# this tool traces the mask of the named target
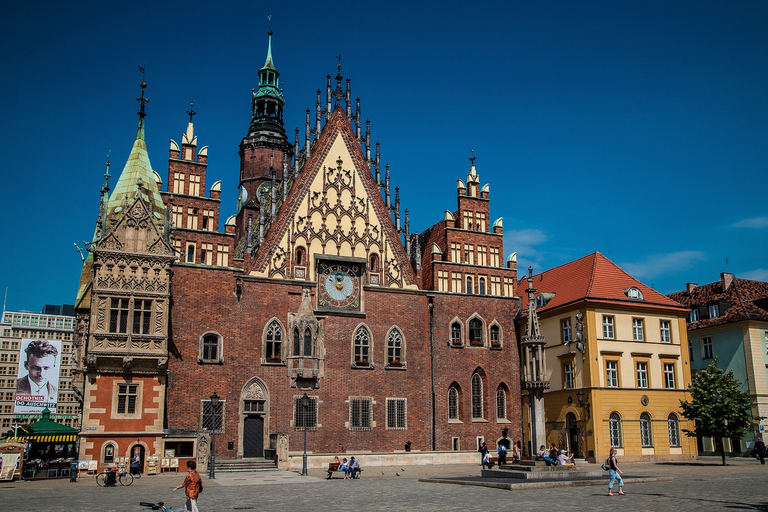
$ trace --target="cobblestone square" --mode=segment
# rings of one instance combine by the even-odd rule
[[[435,511],[555,510],[560,509],[592,510],[608,507],[626,510],[670,510],[676,512],[700,510],[768,510],[768,466],[751,459],[731,459],[724,468],[716,457],[707,457],[691,463],[636,463],[620,464],[625,472],[626,496],[606,497],[607,479],[599,484],[537,489],[498,489],[476,485],[438,484],[419,481],[426,478],[443,478],[475,484],[479,481],[480,465],[383,467],[367,467],[361,480],[347,481],[341,479],[325,480],[323,471],[313,470],[307,478],[287,471],[255,474],[218,474],[215,482],[204,477],[204,491],[199,501],[201,512],[221,512],[238,510],[315,511],[357,510],[364,511],[406,510],[410,512]],[[100,488],[90,476],[73,483],[65,479],[0,484],[0,501],[3,511],[23,512],[30,511],[51,512],[79,511],[128,512],[141,510],[140,501],[162,501],[171,506],[183,506],[183,491],[172,493],[171,489],[183,480],[184,473],[142,477],[129,487]],[[675,481],[664,481],[632,484],[633,477],[673,477]]]

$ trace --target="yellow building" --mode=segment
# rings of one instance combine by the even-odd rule
[[[688,459],[696,457],[696,441],[683,433],[689,426],[679,409],[679,400],[689,400],[688,386],[690,379],[685,318],[689,310],[635,279],[600,253],[597,252],[521,281],[517,291],[523,302],[521,310],[527,311],[530,300],[535,301],[535,314],[539,322],[528,322],[528,312],[517,321],[523,338],[532,325],[539,329],[538,337],[544,337],[543,362],[530,361],[539,353],[520,351],[525,373],[543,381],[543,419],[535,420],[541,405],[534,404],[532,417],[529,398],[535,396],[534,386],[523,386],[532,390],[522,398],[526,444],[535,452],[539,445],[552,443],[592,462],[605,460],[612,445],[624,461]]]

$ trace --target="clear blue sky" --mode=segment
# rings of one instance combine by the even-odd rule
[[[305,108],[314,108],[315,92],[335,70],[337,53],[344,55],[342,73],[352,79],[352,97],[360,96],[363,118],[370,118],[373,139],[381,142],[383,163],[391,164],[392,186],[401,186],[401,205],[411,211],[411,230],[422,231],[456,208],[456,180],[465,178],[473,148],[481,184],[491,183],[491,220],[504,217],[505,253],[518,252],[520,270],[531,264],[538,272],[598,250],[646,283],[665,293],[683,289],[686,282],[711,283],[727,268],[739,277],[768,280],[768,186],[768,1],[635,1],[385,2],[245,2],[12,2],[3,9],[0,143],[4,191],[0,214],[4,229],[0,287],[8,289],[7,309],[40,310],[44,304],[74,303],[81,263],[73,245],[93,235],[107,151],[112,151],[112,176],[122,169],[135,136],[141,65],[145,66],[149,98],[146,135],[152,165],[167,182],[168,139],[180,140],[192,99],[199,145],[209,145],[208,185],[222,179],[222,220],[235,212],[239,143],[249,124],[250,93],[266,55],[268,15],[272,15],[274,62],[281,74],[286,101],[286,129],[303,128]]]

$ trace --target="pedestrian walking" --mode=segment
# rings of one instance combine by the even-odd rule
[[[186,510],[192,512],[198,512],[197,504],[196,503],[200,492],[202,492],[202,481],[200,476],[196,469],[196,463],[194,460],[190,460],[186,463],[188,474],[183,483],[173,489],[173,492],[183,487],[185,488],[186,502]]]
[[[754,445],[753,453],[758,460],[760,460],[760,464],[765,464],[765,455],[766,447],[761,437],[762,436],[757,436]]]
[[[498,449],[497,447],[498,462],[499,468],[506,464],[507,448],[504,444],[499,444]]]
[[[487,443],[483,442],[478,451],[481,453],[481,468],[485,470],[486,460],[486,454],[488,453],[488,449],[486,444]]]
[[[610,480],[608,488],[608,496],[616,496],[612,493],[612,489],[615,481],[617,480],[618,482],[619,495],[623,495],[627,494],[623,490],[623,486],[624,486],[622,477],[619,475],[623,475],[623,472],[619,469],[615,455],[617,453],[615,449],[611,448],[609,457],[608,462],[609,468]]]

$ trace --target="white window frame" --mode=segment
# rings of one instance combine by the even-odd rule
[[[637,388],[642,389],[646,389],[649,387],[648,374],[648,361],[637,361],[636,366]]]
[[[606,387],[619,388],[618,371],[618,360],[606,360]]]
[[[614,316],[608,315],[603,315],[603,337],[606,339],[615,339],[615,331]]]
[[[660,320],[660,338],[662,343],[671,343],[672,338],[671,335],[671,321],[667,320]]]
[[[709,360],[714,358],[714,355],[712,339],[710,336],[705,336],[700,339],[701,349],[701,360]]]
[[[665,389],[675,389],[675,363],[668,363],[664,362],[663,365],[664,379],[665,385]]]

